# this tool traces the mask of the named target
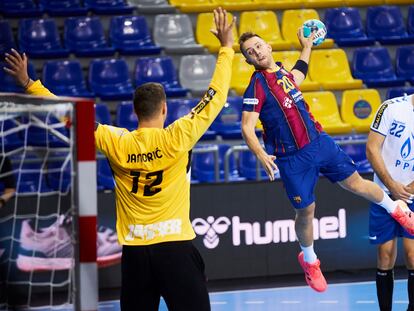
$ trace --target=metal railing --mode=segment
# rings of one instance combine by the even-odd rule
[[[248,146],[246,145],[234,145],[236,146],[232,146],[226,151],[224,159],[224,181],[229,183],[230,179],[230,158],[232,155],[240,152],[249,150]],[[366,144],[367,140],[367,138],[360,138],[356,139],[346,139],[342,141],[337,141],[335,142],[339,145],[364,144]],[[262,178],[260,171],[260,167],[261,167],[260,161],[256,160],[256,180],[260,181]],[[216,165],[218,169],[218,162],[215,166],[216,168]],[[216,182],[220,180],[216,179]]]

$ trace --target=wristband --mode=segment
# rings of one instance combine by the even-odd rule
[[[308,64],[304,61],[300,59],[298,59],[296,63],[292,69],[292,70],[295,69],[303,73],[305,77],[306,77],[308,70]]]

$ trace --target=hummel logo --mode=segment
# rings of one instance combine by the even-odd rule
[[[203,240],[204,244],[207,248],[212,249],[216,247],[219,243],[219,238],[218,234],[222,234],[226,232],[231,224],[230,220],[226,217],[220,217],[216,219],[212,216],[207,217],[207,221],[201,218],[197,218],[193,220],[192,224],[195,232],[200,235],[205,235]]]
[[[369,239],[372,240],[376,240],[377,238],[377,236],[369,236]]]

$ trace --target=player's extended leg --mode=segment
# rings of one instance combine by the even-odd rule
[[[299,254],[298,257],[299,262],[305,273],[305,280],[310,287],[319,292],[325,291],[327,287],[327,283],[320,269],[320,261],[318,260],[313,248],[313,222],[315,207],[315,202],[305,208],[299,209],[295,209],[296,214],[295,221],[295,231],[302,250]]]
[[[296,212],[295,229],[300,245],[302,251],[298,255],[299,262],[305,273],[305,279],[310,287],[319,292],[326,290],[327,286],[326,281],[320,269],[320,261],[318,260],[313,247],[313,222],[315,206],[315,200],[314,191],[319,175],[319,166],[310,164],[310,159],[317,157],[319,151],[319,143],[308,144],[308,146],[293,156],[280,157],[276,160],[286,191],[288,197]]]
[[[397,240],[393,239],[382,244],[379,244],[377,250],[377,265],[376,280],[377,296],[380,308],[381,311],[392,311],[392,302],[394,283],[394,272],[393,270],[396,258],[397,252]]]
[[[341,181],[339,183],[343,188],[363,197],[372,202],[381,206],[386,209],[395,220],[406,230],[411,234],[414,234],[414,215],[408,208],[406,203],[400,200],[394,201],[375,183],[369,180],[362,178],[356,171],[352,175]]]
[[[407,285],[409,304],[407,311],[414,311],[414,239],[404,238],[403,241],[405,256],[405,260],[408,272],[408,280]]]

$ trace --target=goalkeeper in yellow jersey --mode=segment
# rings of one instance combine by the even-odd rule
[[[139,123],[138,129],[130,132],[125,129],[107,125],[97,124],[95,131],[96,147],[109,159],[116,183],[117,234],[120,242],[123,246],[122,267],[121,310],[157,311],[161,295],[170,310],[189,311],[199,311],[210,310],[203,260],[191,241],[195,236],[189,217],[190,203],[190,178],[189,173],[191,150],[219,113],[226,101],[231,77],[232,60],[234,53],[232,49],[234,39],[232,33],[235,21],[228,23],[226,10],[219,8],[213,11],[216,30],[212,30],[221,43],[215,71],[208,89],[199,103],[190,113],[164,128],[167,111],[166,96],[162,85],[155,83],[147,83],[138,87],[135,92],[133,102]],[[47,96],[54,96],[38,81],[31,81],[27,74],[27,56],[13,51],[5,56],[9,67],[4,70],[13,75],[29,94]]]

